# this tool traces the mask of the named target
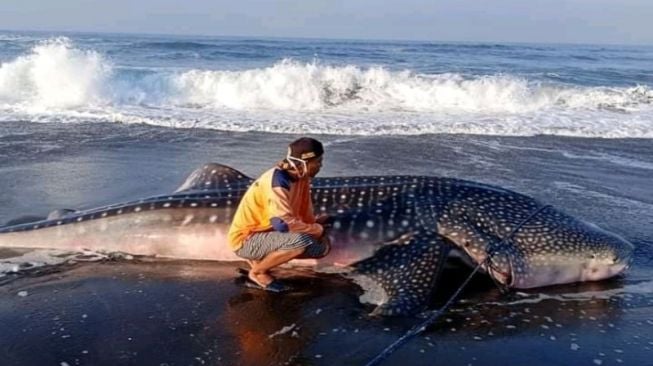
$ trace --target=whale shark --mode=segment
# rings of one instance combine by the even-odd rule
[[[367,299],[377,305],[373,313],[381,315],[402,315],[415,313],[423,309],[438,286],[444,264],[454,255],[477,267],[503,287],[522,289],[585,281],[597,281],[621,274],[628,268],[633,252],[633,245],[623,238],[528,196],[495,186],[452,178],[408,175],[402,176],[363,176],[314,178],[312,182],[312,199],[315,212],[331,215],[333,221],[327,232],[333,248],[327,257],[315,260],[299,260],[294,263],[312,265],[317,271],[338,269],[375,295]],[[91,250],[173,258],[230,261],[241,260],[227,247],[226,236],[231,219],[243,194],[254,180],[233,168],[216,163],[208,163],[192,172],[174,193],[84,210],[60,210],[40,220],[0,227],[0,247],[65,249],[73,251]]]

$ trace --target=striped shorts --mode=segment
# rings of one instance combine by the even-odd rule
[[[261,260],[269,253],[280,250],[288,250],[300,248],[307,248],[298,258],[320,258],[327,254],[329,247],[327,243],[316,239],[311,235],[303,233],[281,232],[272,231],[270,232],[262,232],[253,234],[245,240],[242,247],[235,252],[239,257],[252,260]]]

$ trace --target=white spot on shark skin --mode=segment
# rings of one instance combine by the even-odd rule
[[[143,209],[139,206],[137,206],[136,208],[135,206],[134,212],[139,212]]]
[[[342,225],[341,221],[338,220],[333,223],[333,227],[336,229],[340,229],[342,226]]]
[[[181,222],[181,226],[184,226],[188,224],[193,220],[194,216],[195,215],[187,215],[184,219],[182,223]]]
[[[101,216],[104,217],[106,217],[108,214],[108,212],[103,212]]]
[[[198,204],[194,202],[189,205],[192,207],[197,207],[198,205]]]
[[[212,202],[211,207],[216,207],[219,205],[217,203],[213,203]]]
[[[374,221],[373,220],[369,220],[366,222],[366,226],[369,228],[373,228],[375,225]]]
[[[211,217],[210,215],[209,221],[210,223],[214,223],[217,222],[218,216],[216,215],[212,215]]]
[[[83,217],[78,217],[76,220],[77,222],[81,222],[83,219]]]
[[[167,202],[163,204],[164,209],[165,208],[169,208],[171,205],[171,203],[169,202]]]

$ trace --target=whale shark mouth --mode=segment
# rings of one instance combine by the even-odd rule
[[[509,253],[505,253],[505,268],[501,268],[500,266],[494,264],[492,257],[486,258],[485,270],[501,291],[506,292],[511,287],[515,284],[516,278],[515,267],[514,269],[513,261]]]

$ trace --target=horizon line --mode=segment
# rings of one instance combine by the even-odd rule
[[[85,30],[21,29],[8,29],[0,28],[0,32],[6,32],[17,33],[21,32],[32,33],[61,33],[84,34],[128,35],[157,36],[180,37],[228,38],[255,39],[303,40],[351,41],[378,42],[408,42],[441,43],[476,44],[529,45],[550,45],[573,46],[625,46],[629,47],[646,46],[653,46],[653,43],[615,43],[611,42],[605,43],[579,42],[572,42],[534,41],[530,42],[524,41],[471,40],[445,40],[423,39],[391,38],[353,38],[302,36],[239,35],[184,33],[142,32],[120,31],[91,31]]]

